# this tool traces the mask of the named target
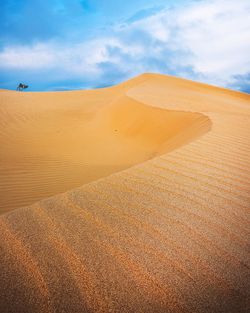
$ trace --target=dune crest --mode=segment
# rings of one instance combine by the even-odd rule
[[[97,166],[100,160],[112,166],[112,174],[85,184],[79,187],[28,206],[14,210],[0,216],[0,282],[5,287],[0,289],[0,312],[43,312],[82,312],[205,313],[245,313],[250,311],[249,213],[250,201],[250,95],[172,77],[154,74],[146,74],[114,87],[97,91],[60,93],[20,94],[2,92],[2,121],[7,127],[1,126],[1,137],[9,152],[1,152],[1,158],[6,161],[12,150],[20,142],[20,156],[36,138],[38,144],[32,151],[47,152],[57,163],[59,156],[63,156],[63,168],[54,166],[49,170],[47,161],[42,169],[46,178],[56,175],[55,186],[75,171],[65,162],[66,157],[77,162],[75,176],[83,177],[77,163],[83,157],[80,139],[84,137],[84,146],[89,142],[88,160]],[[40,192],[47,189],[41,175],[37,177],[37,185],[31,174],[34,190],[40,186]],[[47,133],[29,132],[35,128],[44,130],[45,119]],[[98,138],[103,146],[94,145]],[[96,130],[97,136],[87,137]],[[55,134],[55,120],[59,133]],[[40,153],[37,158],[42,166]],[[27,126],[18,127],[22,123]]]

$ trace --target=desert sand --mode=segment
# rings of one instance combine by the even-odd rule
[[[249,244],[250,168],[250,96],[242,93],[173,77],[154,74],[145,74],[113,87],[95,90],[63,92],[18,92],[2,90],[0,94],[0,253],[0,312],[207,312],[248,312],[250,295]]]

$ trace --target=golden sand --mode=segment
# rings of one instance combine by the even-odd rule
[[[0,209],[3,214],[0,218],[1,231],[0,246],[1,269],[0,312],[205,312],[247,312],[249,308],[250,287],[249,254],[250,128],[250,95],[172,77],[153,74],[146,74],[114,87],[92,91],[38,93],[2,91],[0,95]]]

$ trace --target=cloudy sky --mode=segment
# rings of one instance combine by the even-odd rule
[[[21,82],[29,84],[31,90],[60,90],[96,88],[112,85],[144,72],[155,72],[177,76],[239,90],[250,93],[250,0],[244,0],[56,0],[2,0],[0,15],[0,88],[15,89],[17,84]]]

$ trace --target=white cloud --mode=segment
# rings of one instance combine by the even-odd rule
[[[35,44],[31,46],[24,46],[6,47],[0,54],[0,68],[4,69],[23,70],[42,70],[53,69],[62,71],[67,75],[83,75],[84,73],[96,75],[99,71],[98,64],[109,60],[108,47],[122,47],[116,38],[104,38],[76,44],[71,46],[61,43],[51,43],[53,42]]]
[[[246,0],[205,0],[197,2],[190,2],[185,5],[171,9],[163,10],[158,13],[127,25],[117,26],[111,31],[110,35],[103,38],[98,38],[71,46],[61,43],[42,43],[29,46],[6,47],[0,54],[0,68],[16,70],[39,70],[54,69],[62,73],[66,77],[79,77],[88,75],[93,79],[107,75],[112,76],[111,72],[114,68],[124,76],[129,76],[146,71],[156,71],[185,76],[192,79],[197,79],[214,84],[229,86],[235,83],[235,76],[243,76],[250,72],[250,2]]]
[[[194,72],[201,75],[203,79],[212,83],[226,85],[232,83],[235,75],[242,75],[247,74],[250,70],[250,2],[247,0],[234,1],[228,0],[214,0],[210,1],[205,1],[195,2],[186,6],[172,10],[167,10],[128,26],[129,31],[143,30],[149,34],[153,39],[159,40],[158,44],[158,50],[169,52],[176,53],[176,58],[170,58],[170,63],[175,59],[175,65],[191,66]]]
[[[0,68],[19,69],[38,69],[53,66],[56,60],[56,56],[54,51],[46,44],[38,44],[31,47],[21,46],[10,47],[6,47],[0,54]]]
[[[179,12],[177,23],[179,27],[178,37],[178,43],[187,49],[192,52],[193,57],[191,63],[195,71],[199,72],[211,79],[216,79],[225,84],[231,81],[236,73],[242,75],[250,71],[250,21],[249,17],[250,11],[250,2],[245,0],[237,1],[212,1],[202,2],[189,8],[184,12]]]

